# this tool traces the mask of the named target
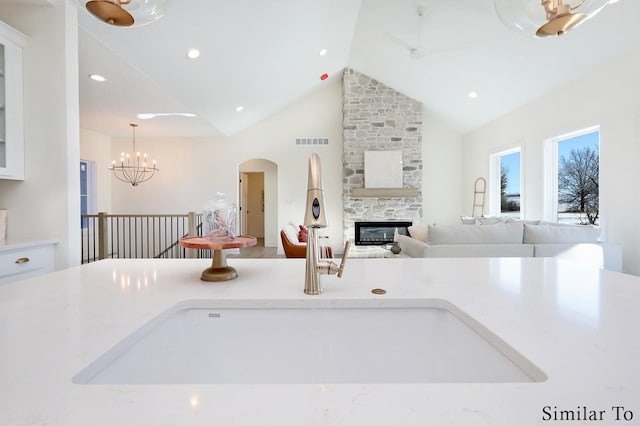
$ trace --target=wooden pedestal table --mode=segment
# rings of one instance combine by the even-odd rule
[[[227,264],[224,250],[234,248],[242,248],[256,245],[257,241],[256,237],[244,236],[238,236],[234,238],[217,238],[195,237],[185,237],[180,240],[180,246],[193,249],[209,249],[213,251],[212,266],[202,271],[201,280],[211,282],[228,281],[238,277],[237,271],[232,267]]]

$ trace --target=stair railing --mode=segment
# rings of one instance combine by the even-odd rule
[[[120,215],[101,212],[95,215],[81,215],[82,231],[82,264],[108,258],[160,258],[206,257],[210,254],[178,246],[181,237],[199,235],[202,228],[202,215],[191,212],[186,214],[148,215]]]

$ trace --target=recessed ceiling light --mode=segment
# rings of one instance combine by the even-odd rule
[[[106,78],[100,75],[96,74],[90,74],[89,77],[90,78],[95,81],[99,82],[103,82],[106,81]]]
[[[140,113],[136,115],[138,119],[150,119],[162,116],[173,116],[192,117],[196,117],[196,114],[190,113]]]
[[[319,53],[320,56],[323,56],[327,54],[328,50],[326,49],[321,49]]]
[[[191,59],[195,59],[199,57],[200,55],[200,51],[197,49],[190,49],[187,53],[187,57]]]
[[[468,93],[468,97],[474,99],[475,99],[479,96],[478,95],[476,92],[472,91]]]
[[[236,112],[240,112],[243,111],[244,107],[243,106],[239,106],[235,108]]]

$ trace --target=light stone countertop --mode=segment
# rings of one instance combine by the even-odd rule
[[[457,259],[348,259],[343,278],[322,276],[323,295],[310,297],[303,293],[304,259],[229,259],[229,264],[237,269],[240,277],[227,283],[204,283],[199,280],[201,270],[210,265],[210,260],[107,260],[0,286],[0,426],[224,425],[497,425],[582,424],[574,421],[543,421],[545,405],[567,411],[582,407],[604,413],[602,421],[592,421],[588,424],[640,424],[640,338],[640,277],[555,261],[551,258]],[[70,381],[76,373],[146,322],[179,301],[196,300],[256,300],[264,306],[283,300],[309,301],[446,299],[489,329],[542,370],[549,378],[539,383],[301,384],[293,385],[78,385]],[[615,406],[621,406],[634,417],[631,421],[615,421]],[[371,288],[386,288],[386,295],[372,295]]]

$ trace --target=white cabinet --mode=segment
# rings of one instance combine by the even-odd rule
[[[24,180],[24,149],[23,94],[22,50],[27,40],[27,36],[0,21],[0,179]]]
[[[38,241],[22,243],[0,242],[0,284],[11,282],[35,276],[54,271],[55,259],[55,246],[58,242],[54,240],[47,240],[43,241]]]

